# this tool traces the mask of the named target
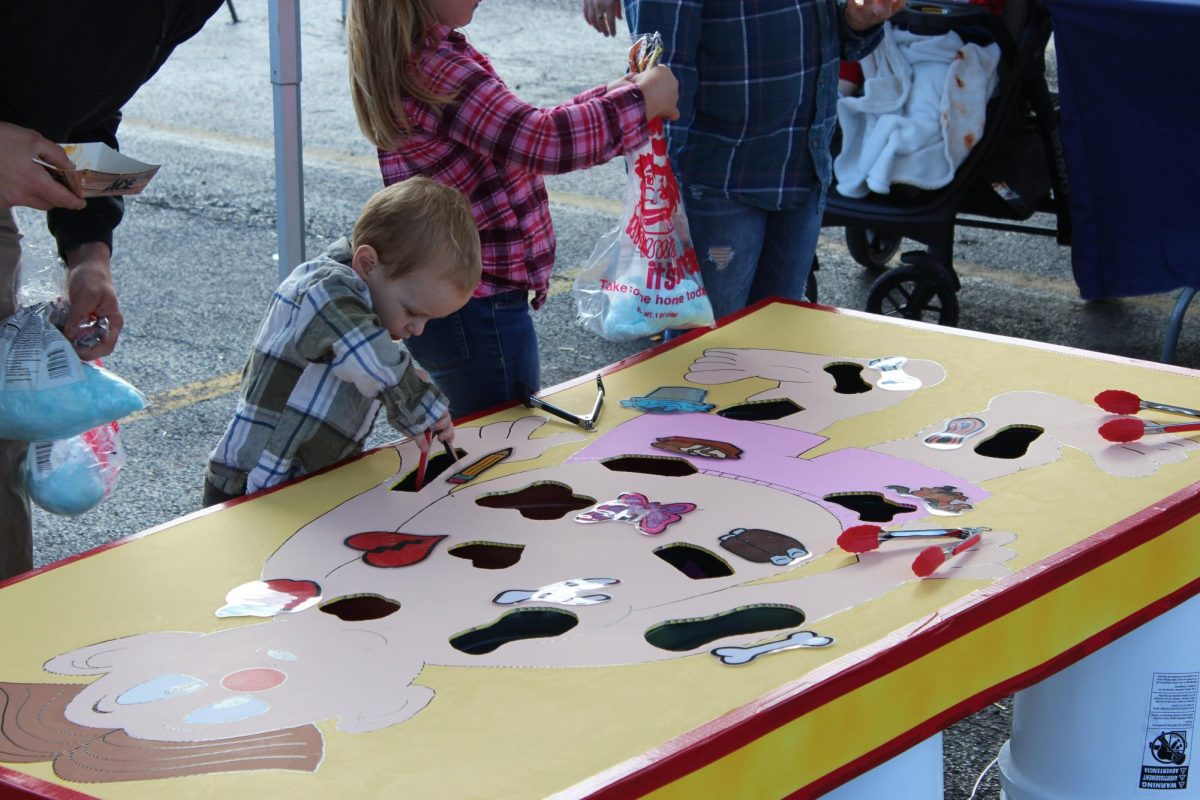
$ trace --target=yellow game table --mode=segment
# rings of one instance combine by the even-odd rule
[[[452,456],[434,449],[417,487],[418,447],[408,440],[267,492],[189,516],[0,584],[0,797],[102,798],[249,797],[590,798],[814,797],[848,781],[1006,694],[1030,686],[1191,597],[1200,589],[1200,490],[1196,434],[1148,427],[1181,419],[1152,409],[1117,416],[1097,405],[1097,394],[1116,391],[1183,406],[1195,393],[1196,371],[803,304],[769,302],[601,371],[605,399],[594,425],[575,425],[534,402],[458,422]],[[538,395],[566,415],[589,416],[598,394],[595,374]]]

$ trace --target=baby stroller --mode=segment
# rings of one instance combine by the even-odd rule
[[[953,29],[965,42],[997,43],[1001,51],[998,82],[988,104],[983,135],[958,168],[951,182],[942,188],[926,191],[894,184],[889,194],[872,193],[863,198],[850,198],[830,190],[822,227],[844,226],[848,250],[856,262],[870,270],[882,271],[869,290],[866,307],[871,312],[953,326],[957,324],[959,279],[952,264],[955,225],[1055,236],[1059,244],[1070,245],[1066,176],[1058,135],[1057,108],[1045,80],[1044,53],[1051,34],[1050,16],[1039,0],[1009,0],[1001,17],[982,8],[946,0],[915,0],[892,20],[892,24],[918,34],[937,35]],[[927,246],[927,250],[902,253],[899,266],[885,269],[905,236]],[[1056,215],[1056,228],[1019,224],[1040,210]]]

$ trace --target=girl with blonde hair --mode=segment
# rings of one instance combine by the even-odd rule
[[[530,313],[545,301],[557,247],[542,175],[564,173],[601,164],[645,142],[650,120],[677,118],[678,85],[670,71],[663,66],[596,87],[554,108],[538,108],[522,101],[506,85],[486,58],[457,29],[471,22],[478,0],[349,0],[347,30],[352,97],[361,130],[376,145],[385,185],[419,174],[459,189],[468,197],[481,239],[483,277],[471,300],[458,313],[430,323],[423,334],[407,341],[411,352],[450,399],[453,418],[519,398],[518,385],[536,391],[540,386],[537,340]]]

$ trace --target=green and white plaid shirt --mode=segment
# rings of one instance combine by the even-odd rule
[[[230,495],[248,494],[312,472],[360,453],[382,403],[387,409],[388,422],[404,435],[415,436],[432,426],[449,408],[443,393],[416,373],[416,364],[404,346],[392,340],[373,311],[367,285],[352,269],[329,256],[336,251],[348,252],[344,239],[320,258],[301,265],[276,289],[243,374],[238,402],[233,419],[210,457],[207,478],[213,486]]]

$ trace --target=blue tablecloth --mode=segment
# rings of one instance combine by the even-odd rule
[[[1062,109],[1062,139],[1067,168],[1073,229],[1072,258],[1075,276],[1082,298],[1091,299],[1139,295],[1200,286],[1200,79],[1200,0],[1045,0],[1053,19]]]

